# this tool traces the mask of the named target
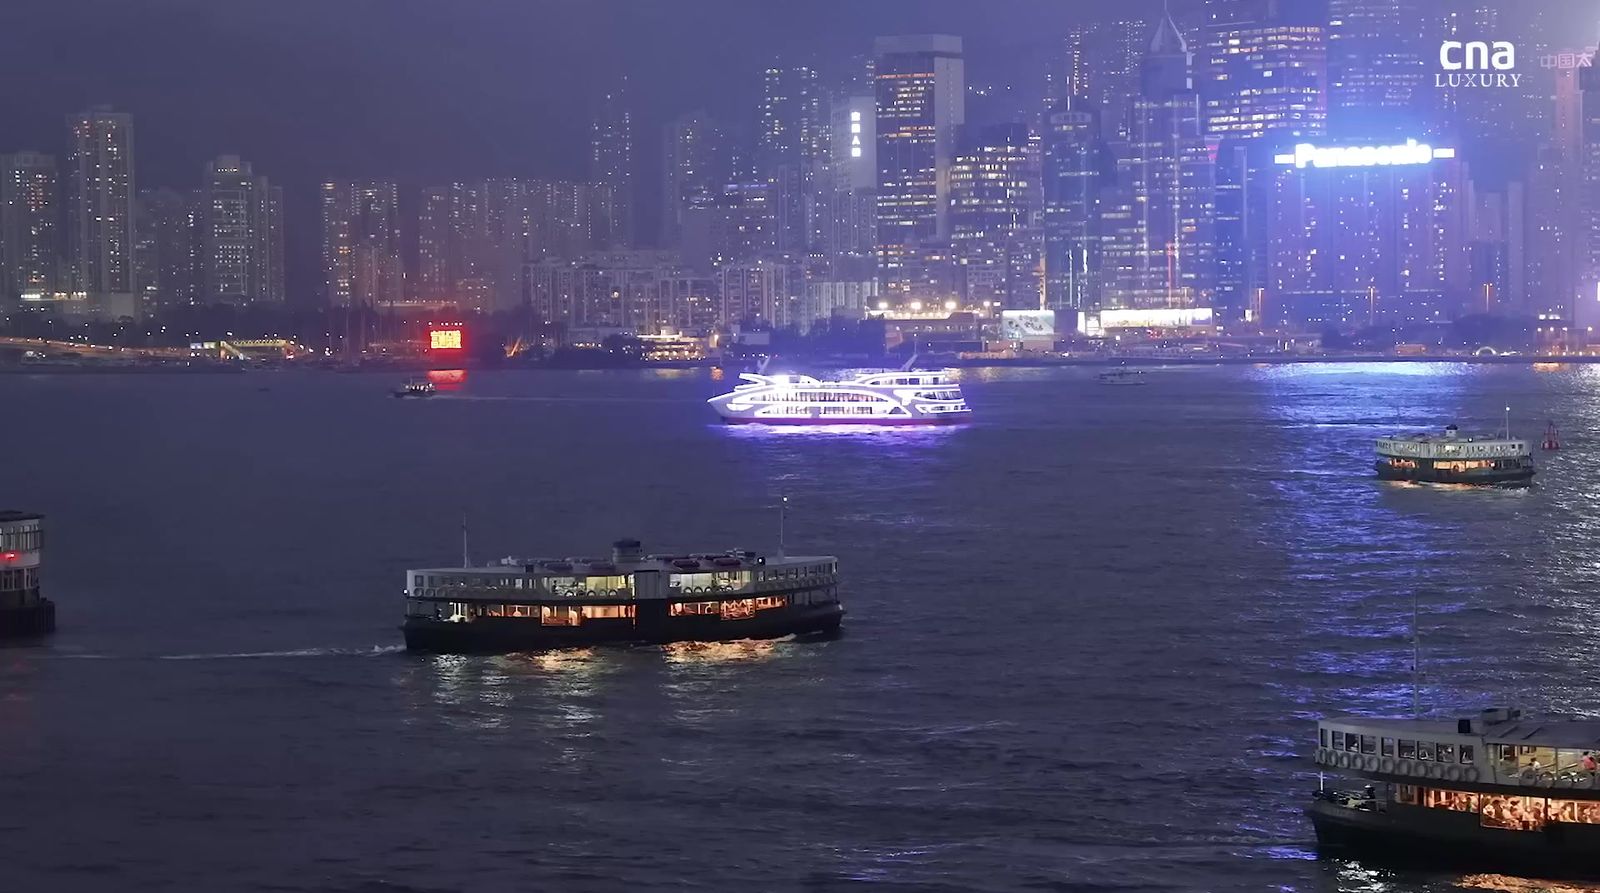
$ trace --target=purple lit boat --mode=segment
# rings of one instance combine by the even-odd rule
[[[859,370],[843,372],[837,379],[823,379],[801,374],[741,373],[742,382],[733,391],[714,397],[708,401],[727,423],[779,425],[923,425],[956,423],[968,420],[972,412],[965,401],[954,370],[926,371],[896,370]]]

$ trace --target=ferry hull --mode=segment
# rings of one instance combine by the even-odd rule
[[[1439,483],[1481,485],[1522,485],[1530,483],[1536,471],[1533,467],[1498,470],[1479,470],[1460,472],[1437,468],[1399,468],[1379,459],[1374,465],[1379,479],[1427,483]]]
[[[18,608],[0,609],[0,639],[30,638],[46,635],[55,632],[55,605],[48,599],[42,598],[36,603]]]
[[[657,644],[779,638],[791,635],[824,635],[838,632],[844,612],[839,603],[785,607],[761,611],[749,619],[725,620],[715,615],[666,616],[666,602],[651,604],[640,602],[636,618],[586,620],[578,626],[546,626],[526,618],[480,618],[464,623],[410,617],[402,627],[408,651],[448,654],[495,654],[612,644]]]
[[[1319,800],[1306,810],[1317,833],[1319,849],[1328,854],[1350,854],[1399,865],[1426,865],[1522,872],[1545,876],[1600,877],[1600,826],[1549,824],[1541,831],[1518,831],[1483,827],[1475,814],[1402,807],[1383,812],[1358,810]]]
[[[867,417],[855,418],[839,417],[819,418],[815,417],[765,418],[742,417],[725,415],[721,418],[725,423],[737,425],[830,427],[842,425],[863,426],[899,426],[916,427],[961,424],[968,421],[970,413],[952,414],[936,416],[908,417]]]

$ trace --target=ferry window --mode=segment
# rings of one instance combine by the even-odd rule
[[[590,605],[582,608],[582,612],[585,619],[613,619],[630,618],[634,616],[634,605]]]
[[[1380,756],[1393,757],[1395,754],[1395,739],[1385,737],[1381,739],[1380,748]]]
[[[1481,822],[1482,826],[1514,830],[1533,831],[1542,829],[1546,822],[1543,798],[1519,796],[1482,795]]]
[[[1319,746],[1326,748],[1329,744],[1329,734],[1327,730],[1323,728],[1319,728]]]
[[[1376,753],[1377,745],[1377,741],[1375,736],[1363,735],[1360,740],[1361,752],[1365,754],[1372,754]]]
[[[1340,731],[1332,731],[1332,748],[1335,750],[1343,750],[1344,746],[1344,733]]]
[[[722,619],[727,620],[746,619],[755,616],[755,604],[753,599],[736,599],[722,602],[720,606],[720,614]]]
[[[1359,752],[1360,748],[1360,736],[1353,733],[1347,733],[1345,739],[1345,749],[1349,752]]]
[[[1600,824],[1600,801],[1549,800],[1547,814],[1550,821],[1567,823]]]
[[[1437,761],[1445,763],[1451,763],[1455,762],[1455,750],[1454,745],[1440,743],[1437,747]]]
[[[1507,762],[1515,762],[1515,747],[1512,745],[1493,745],[1496,749],[1500,760]]]
[[[1435,750],[1432,742],[1419,741],[1417,744],[1417,759],[1420,760],[1430,761],[1434,759]]]
[[[583,616],[582,608],[565,606],[540,606],[540,613],[541,624],[549,626],[576,626],[580,624]]]
[[[1398,785],[1396,788],[1396,801],[1400,803],[1415,805],[1418,800],[1418,788],[1410,785]]]
[[[1423,805],[1427,807],[1466,812],[1478,812],[1478,794],[1467,792],[1433,789],[1423,789]]]
[[[1400,739],[1398,742],[1398,757],[1401,759],[1415,759],[1417,750],[1415,741]]]
[[[1459,746],[1459,761],[1463,764],[1470,764],[1474,762],[1474,746],[1464,744]]]

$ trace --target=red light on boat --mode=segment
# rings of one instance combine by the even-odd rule
[[[10,562],[15,561],[20,557],[20,553],[13,551],[9,551],[5,552],[0,552],[0,561]]]

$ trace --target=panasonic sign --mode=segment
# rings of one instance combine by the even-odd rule
[[[1320,168],[1353,168],[1428,164],[1431,160],[1455,158],[1455,149],[1433,147],[1412,139],[1400,145],[1336,147],[1324,147],[1311,144],[1297,144],[1293,153],[1275,155],[1275,163],[1303,168],[1310,166]]]

